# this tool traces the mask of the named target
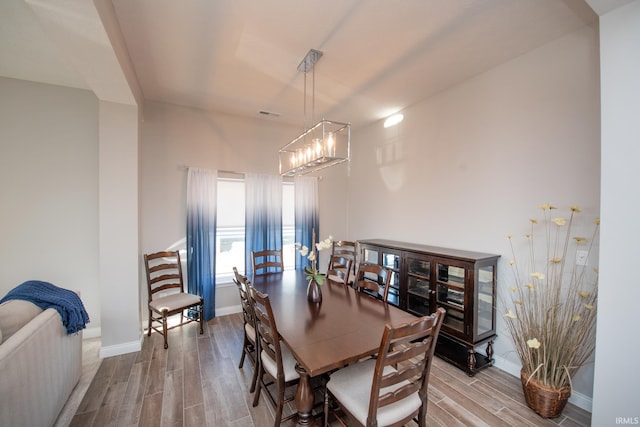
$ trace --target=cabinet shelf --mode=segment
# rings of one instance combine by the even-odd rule
[[[417,296],[425,298],[429,298],[430,296],[429,292],[429,288],[426,288],[421,287],[417,288],[409,289],[408,294]]]
[[[492,365],[492,343],[496,336],[495,331],[496,318],[495,305],[496,276],[498,255],[378,239],[358,241],[360,260],[391,267],[396,275],[398,296],[395,302],[401,308],[418,316],[430,315],[439,307],[443,307],[447,310],[436,349],[437,355],[463,369],[471,376],[479,369]],[[487,343],[486,357],[475,351],[475,347]]]
[[[444,302],[438,301],[438,306],[441,306],[447,310],[451,309],[455,311],[464,312],[464,305],[453,302]]]
[[[440,285],[445,286],[449,288],[454,289],[461,291],[463,291],[466,289],[465,288],[464,284],[459,284],[450,282],[446,282],[438,281],[438,285]]]

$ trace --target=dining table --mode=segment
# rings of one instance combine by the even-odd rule
[[[269,295],[275,321],[281,339],[290,349],[297,362],[296,369],[300,378],[294,401],[298,412],[296,426],[316,425],[316,421],[312,415],[314,400],[311,378],[323,375],[377,353],[379,348],[385,325],[395,325],[415,320],[416,316],[341,283],[326,279],[321,287],[322,299],[319,303],[309,302],[307,296],[308,281],[303,270],[288,270],[281,272],[253,276],[252,285],[261,292]]]

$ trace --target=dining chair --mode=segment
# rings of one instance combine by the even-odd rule
[[[340,240],[332,242],[332,250],[331,255],[342,256],[352,261],[352,268],[349,274],[350,277],[354,277],[357,269],[357,242],[353,241]]]
[[[381,300],[387,302],[391,279],[392,275],[392,271],[380,265],[376,264],[361,263],[356,274],[354,282],[354,287],[360,292],[362,292]]]
[[[287,387],[297,385],[299,381],[299,375],[295,369],[296,361],[288,348],[280,339],[273,313],[269,296],[258,291],[253,286],[249,286],[249,297],[252,301],[255,315],[255,321],[260,353],[259,373],[257,379],[257,389],[254,395],[253,406],[258,406],[261,391],[265,390],[267,398],[275,408],[275,419],[274,426],[278,426],[284,421],[291,419],[297,415],[296,411],[283,418],[283,409],[285,404],[293,400],[295,396],[285,397],[285,391]],[[275,385],[274,394],[267,386]],[[270,382],[265,381],[265,374],[269,377]]]
[[[198,321],[200,326],[199,332],[203,335],[203,319],[204,299],[200,296],[185,292],[184,288],[181,259],[178,251],[163,251],[144,255],[148,294],[148,337],[153,330],[162,334],[164,338],[164,348],[168,349],[167,331],[193,321]],[[181,314],[181,322],[169,327],[167,318],[177,314]],[[158,326],[154,326],[154,322],[162,324],[162,329]],[[185,310],[189,310],[188,316],[184,315]]]
[[[252,251],[252,270],[254,275],[266,274],[274,272],[282,272],[284,269],[282,248],[278,250],[272,250]]]
[[[338,255],[331,255],[330,258],[329,263],[326,274],[327,278],[335,282],[341,283],[345,285],[349,283],[350,275],[352,269],[352,265],[353,261],[346,257]]]
[[[324,404],[324,427],[328,426],[330,401],[340,407],[347,416],[362,426],[401,426],[413,420],[421,427],[426,427],[426,422],[428,385],[431,365],[437,340],[445,313],[444,308],[439,308],[432,315],[419,318],[410,323],[385,326],[377,357],[352,364],[333,373],[326,384]],[[338,411],[334,411],[335,416],[339,417]]]
[[[248,289],[250,285],[249,279],[245,276],[240,274],[235,266],[233,268],[234,276],[233,280],[237,287],[239,292],[243,318],[243,344],[242,353],[239,364],[239,369],[243,368],[245,357],[249,358],[254,368],[250,389],[250,393],[254,393],[256,384],[258,372],[258,357],[257,359],[258,349],[255,325],[255,317],[253,305],[248,293]]]

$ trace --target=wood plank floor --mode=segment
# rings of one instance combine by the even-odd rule
[[[146,338],[141,352],[106,358],[100,362],[98,358],[99,340],[85,340],[85,368],[79,384],[60,415],[56,426],[138,426],[142,427],[181,426],[263,427],[273,425],[272,407],[262,398],[259,405],[253,409],[251,404],[253,396],[248,392],[253,366],[245,361],[244,369],[237,369],[242,343],[242,321],[240,313],[216,318],[206,324],[204,335],[198,335],[196,323],[170,331],[169,349],[164,351],[161,336],[155,333]],[[494,367],[482,370],[473,378],[437,357],[433,363],[429,385],[428,426],[590,426],[591,414],[569,403],[560,418],[553,420],[544,420],[526,406],[519,379]]]

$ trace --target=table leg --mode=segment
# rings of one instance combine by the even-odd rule
[[[314,401],[314,396],[312,387],[310,383],[310,378],[308,374],[300,365],[296,364],[295,368],[300,377],[300,380],[297,389],[295,399],[296,407],[298,411],[298,415],[296,423],[296,426],[317,426],[315,419],[312,416],[312,412]]]

